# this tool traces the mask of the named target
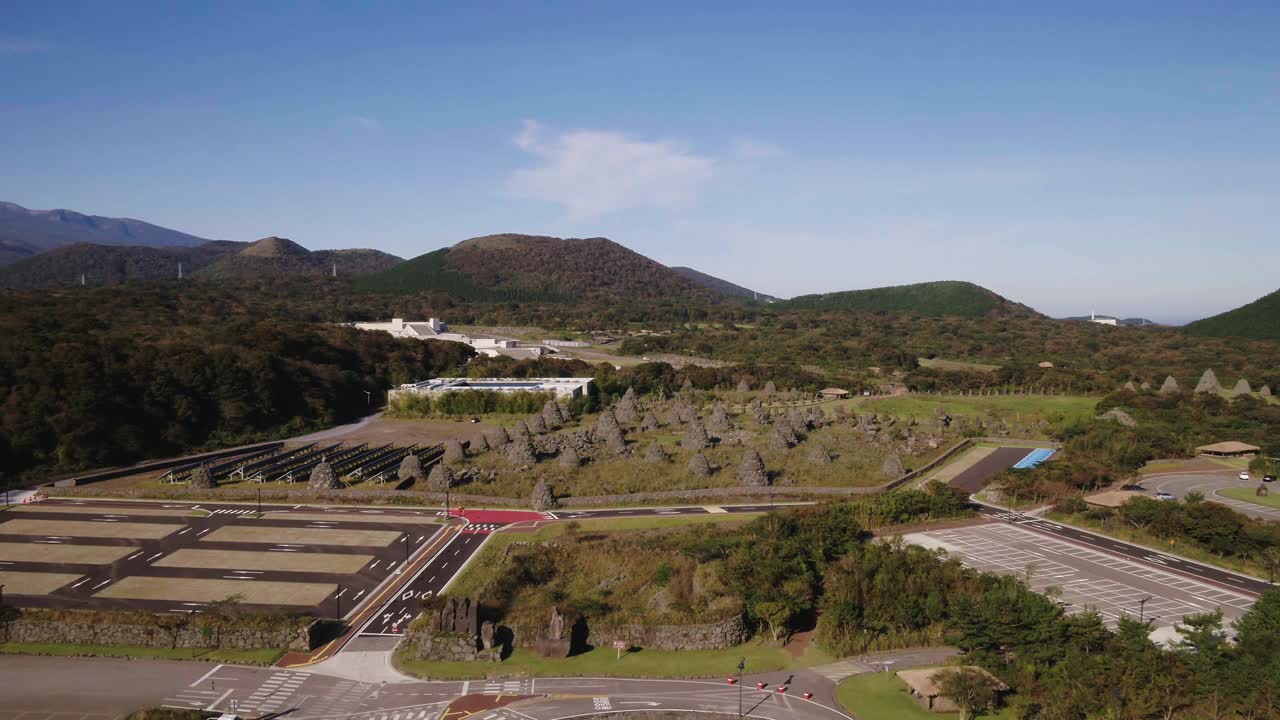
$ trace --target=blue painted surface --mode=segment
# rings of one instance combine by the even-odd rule
[[[1038,449],[1031,452],[1017,463],[1012,466],[1013,469],[1030,469],[1036,467],[1053,455],[1056,451],[1052,449]]]

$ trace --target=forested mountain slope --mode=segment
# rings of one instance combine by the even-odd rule
[[[908,312],[927,316],[994,317],[1040,317],[1039,313],[1026,306],[1009,300],[987,289],[972,283],[959,281],[937,281],[924,283],[800,296],[778,303],[782,307],[793,309],[830,310],[857,312]]]
[[[1280,289],[1246,305],[1208,318],[1188,324],[1185,329],[1189,334],[1222,337],[1243,337],[1255,339],[1280,340]]]

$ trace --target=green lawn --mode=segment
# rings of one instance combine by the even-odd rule
[[[722,650],[698,651],[676,651],[640,650],[623,654],[619,660],[615,649],[601,646],[585,653],[564,659],[546,659],[529,649],[517,648],[509,658],[497,664],[484,664],[469,662],[424,661],[405,657],[405,653],[397,653],[393,663],[402,672],[428,679],[462,679],[482,677],[577,677],[700,678],[735,672],[739,658],[745,658],[748,672],[767,672],[827,663],[835,660],[811,645],[806,653],[797,659],[782,649],[757,641]]]
[[[1238,488],[1228,488],[1217,490],[1218,494],[1232,499],[1244,501],[1273,508],[1280,508],[1280,488],[1276,488],[1266,496],[1256,496],[1254,487],[1240,487]]]
[[[499,570],[500,560],[510,544],[517,542],[542,541],[562,535],[566,532],[568,523],[562,522],[541,527],[537,532],[501,532],[491,535],[478,556],[447,586],[448,594],[457,597],[468,597],[475,596],[491,574]],[[743,523],[758,517],[758,513],[717,514],[700,515],[586,519],[575,521],[582,531],[600,532],[657,529],[700,524]]]
[[[9,642],[0,644],[0,654],[52,656],[80,656],[113,657],[136,659],[194,660],[256,665],[270,665],[279,659],[285,652],[284,648],[247,650],[200,648],[196,649],[182,648],[178,649],[123,646],[55,644]]]
[[[955,717],[954,713],[940,714],[924,710],[907,692],[906,686],[893,672],[880,672],[855,676],[840,683],[836,692],[837,701],[859,720],[933,720]],[[993,713],[985,714],[979,717],[1001,720],[1012,720],[1014,716],[1012,710],[1006,708]]]

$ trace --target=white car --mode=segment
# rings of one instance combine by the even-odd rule
[[[1239,473],[1238,478],[1243,481],[1250,481],[1251,477],[1247,471],[1243,471]]]
[[[1154,497],[1158,500],[1163,501],[1171,501],[1175,499],[1174,495],[1166,492],[1157,492]]]

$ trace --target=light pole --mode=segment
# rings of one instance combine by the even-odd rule
[[[371,392],[366,390],[364,392],[366,395],[367,404],[367,408],[371,408]]]
[[[739,717],[743,718],[743,678],[742,676],[745,669],[745,658],[743,655],[738,663],[739,679],[738,685],[739,687]]]
[[[446,486],[445,491],[445,505],[444,507],[446,523],[450,518],[449,490]]]
[[[1146,596],[1146,597],[1139,599],[1140,613],[1140,623],[1145,622],[1145,604],[1152,599],[1152,596]]]
[[[262,514],[261,505],[261,486],[257,490],[257,513],[260,518]]]
[[[343,588],[340,584],[337,588],[337,594],[335,595],[336,611],[336,616],[340,624],[342,619],[341,606],[341,595],[343,591]]]

